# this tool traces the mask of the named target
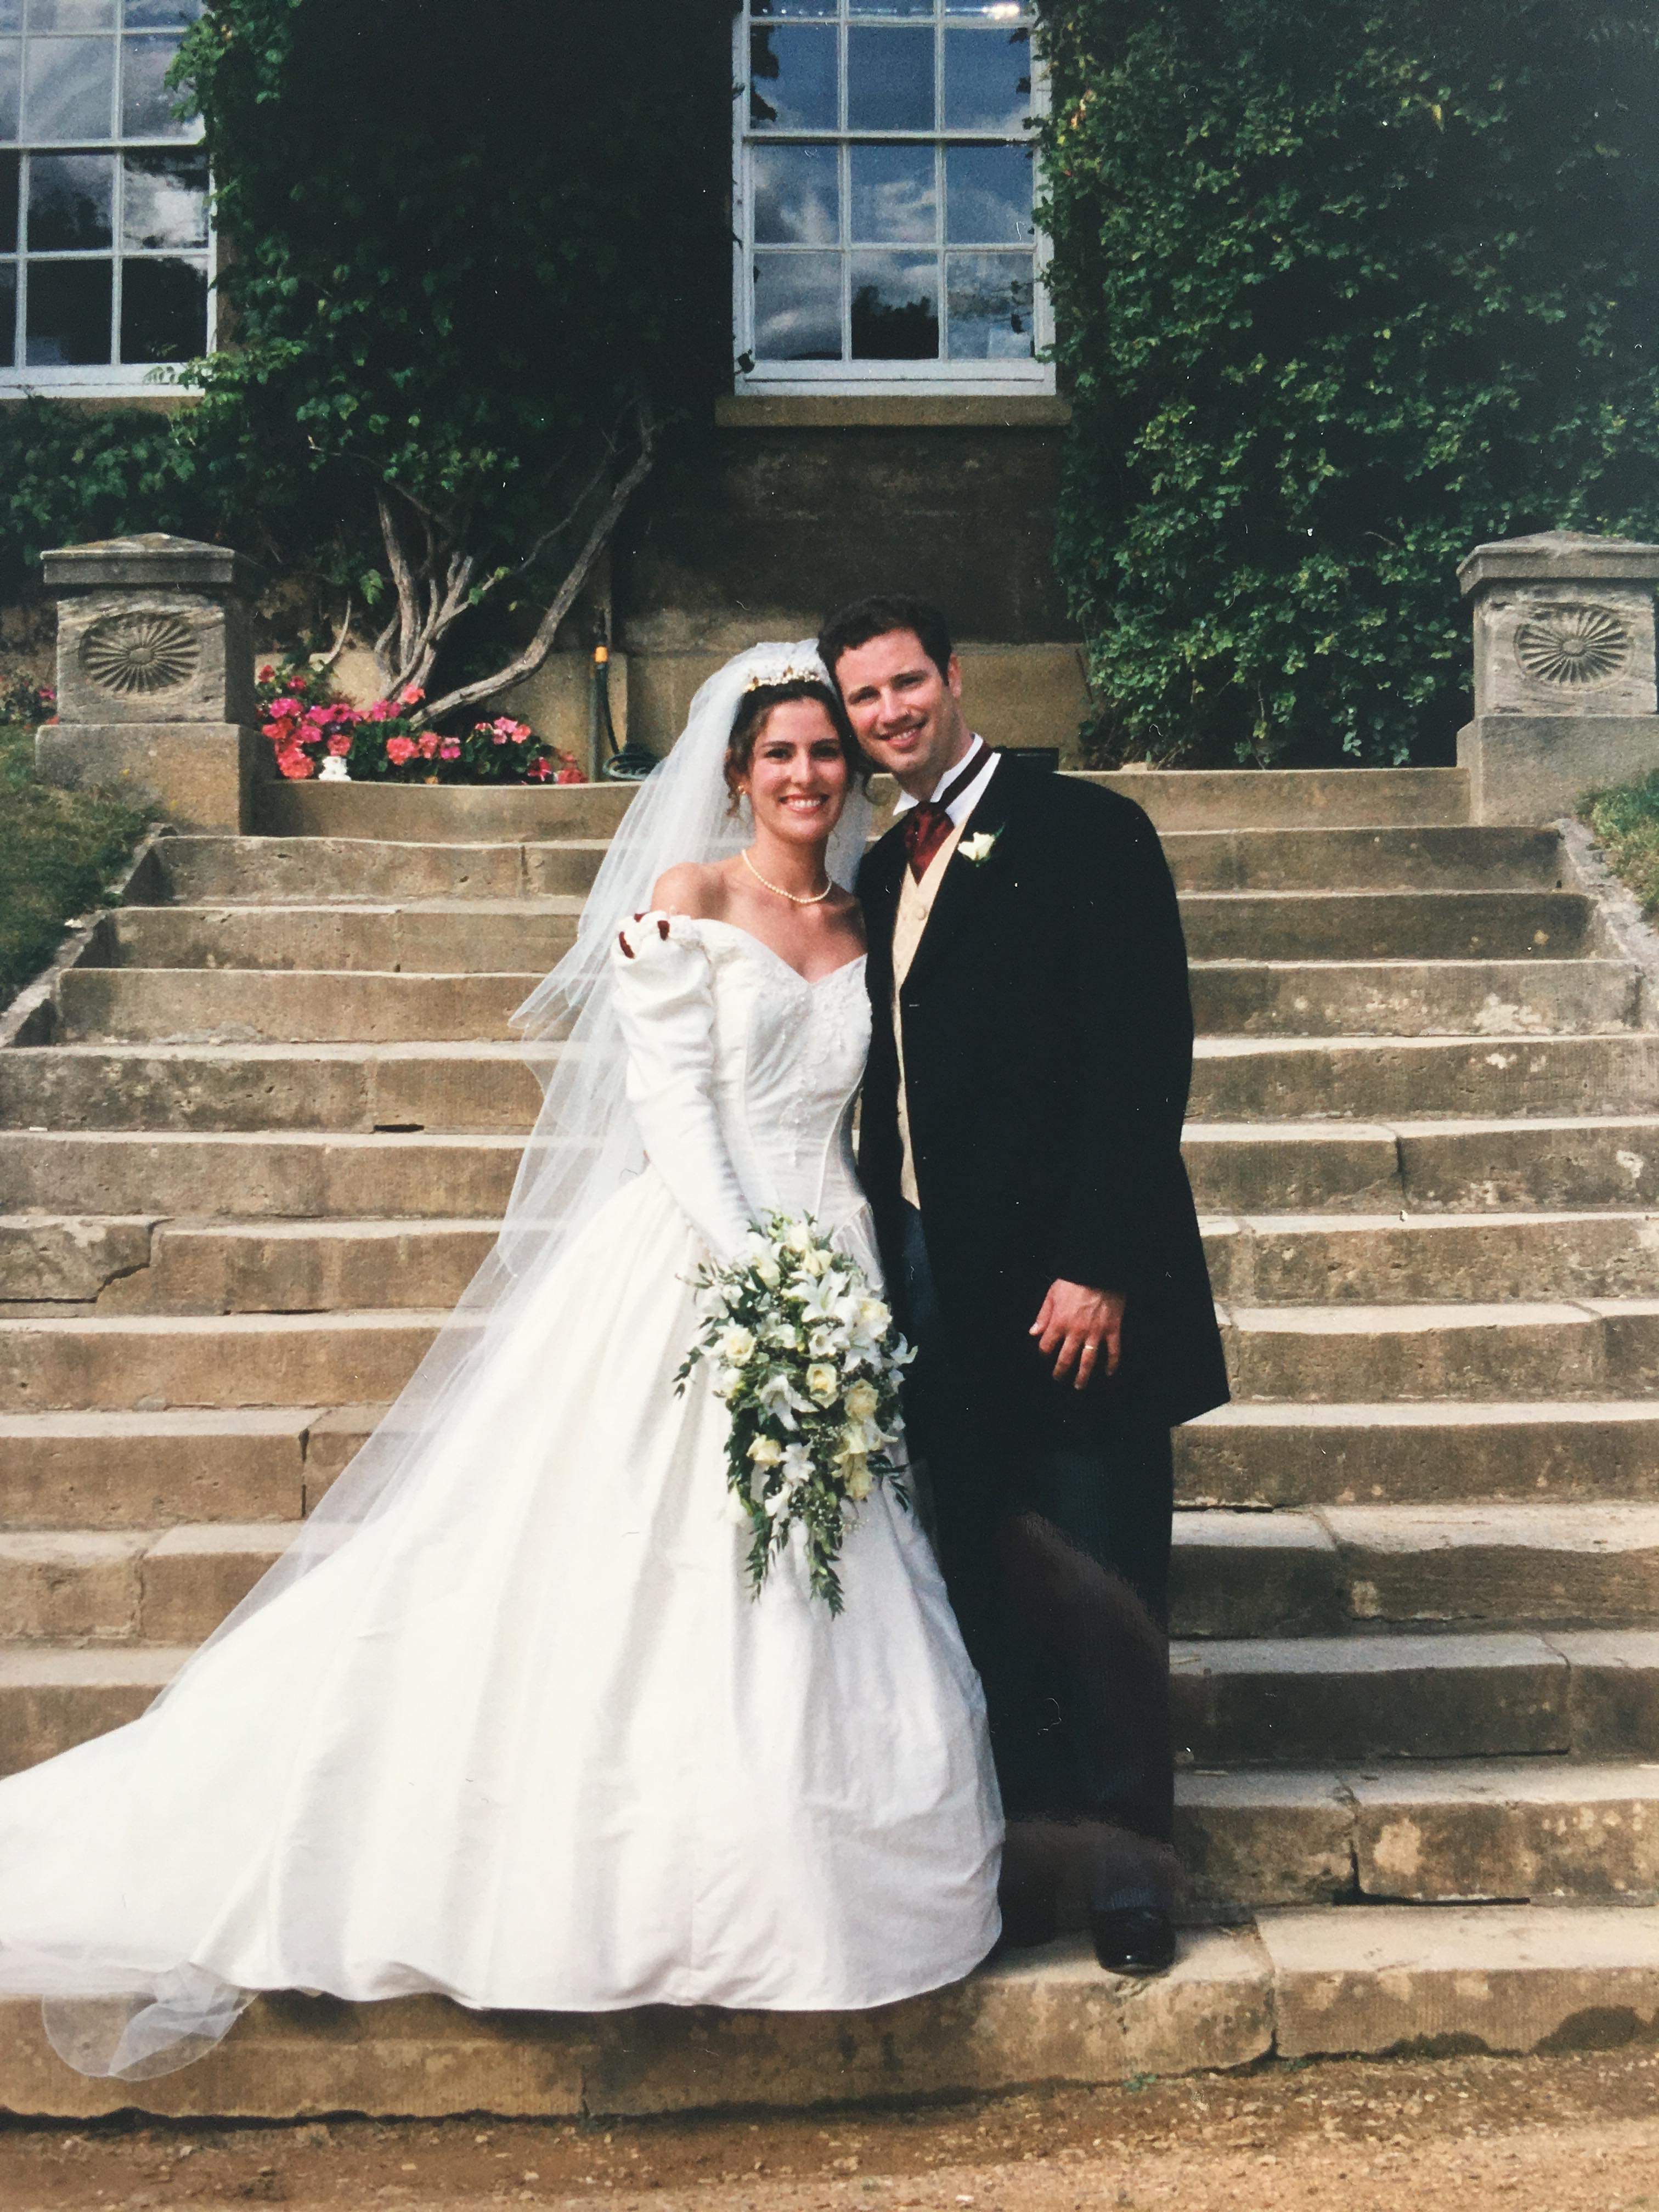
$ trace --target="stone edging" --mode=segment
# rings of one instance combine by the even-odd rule
[[[0,1011],[0,1049],[44,1044],[51,1042],[58,979],[64,971],[80,965],[98,933],[104,915],[101,908],[71,922],[48,964]],[[106,886],[110,904],[125,904],[135,890],[143,890],[145,878],[155,866],[155,850],[161,840],[175,834],[170,826],[162,823],[145,833],[125,866]]]
[[[1638,1026],[1646,1030],[1659,1030],[1659,931],[1644,917],[1638,900],[1608,865],[1603,851],[1585,823],[1567,816],[1547,824],[1560,836],[1565,887],[1585,894],[1595,902],[1598,926],[1607,954],[1632,962],[1639,975]]]

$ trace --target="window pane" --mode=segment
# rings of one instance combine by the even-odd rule
[[[851,320],[852,349],[854,359],[936,359],[939,350],[939,285],[937,263],[931,256],[863,252],[853,256]]]
[[[946,236],[951,242],[1029,244],[1033,239],[1033,157],[1027,145],[953,146],[946,149]]]
[[[929,130],[934,123],[934,35],[930,28],[851,28],[848,33],[848,126],[855,130]]]
[[[31,264],[28,270],[26,361],[30,367],[106,364],[111,357],[112,263],[106,261],[43,262]]]
[[[128,363],[146,364],[182,361],[204,353],[206,341],[207,281],[205,262],[171,258],[125,260],[123,265],[120,358]]]
[[[935,0],[849,0],[849,15],[854,17],[878,16],[891,18],[930,18],[935,14]]]
[[[197,21],[203,12],[202,0],[125,0],[123,23],[129,29],[185,27]]]
[[[15,266],[0,264],[0,368],[9,368],[15,366],[15,311],[16,273]]]
[[[18,136],[20,76],[20,42],[15,40],[0,40],[0,141],[15,142]]]
[[[837,360],[841,359],[841,256],[837,253],[782,253],[757,256],[755,261],[755,354],[758,360],[780,361]]]
[[[32,31],[89,31],[114,28],[116,18],[116,0],[28,0],[27,11],[28,27]]]
[[[836,0],[751,0],[750,14],[755,19],[783,17],[815,18],[834,17],[837,13]]]
[[[953,360],[1030,359],[1033,355],[1033,265],[1030,256],[1002,254],[951,254],[947,257],[947,271],[950,352]]]
[[[205,153],[153,153],[130,154],[125,157],[125,187],[124,198],[123,244],[127,247],[182,247],[206,246],[208,239],[207,204],[208,173]]]
[[[753,151],[751,172],[757,241],[764,244],[836,245],[839,241],[838,155],[833,146],[758,145]]]
[[[28,45],[23,99],[23,128],[27,137],[46,141],[81,138],[107,139],[111,135],[111,104],[114,64],[114,40],[102,38],[75,37],[31,41]]]
[[[15,154],[0,154],[0,255],[9,255],[16,250],[19,207],[19,157]]]
[[[1003,23],[1017,22],[1027,15],[1028,9],[1018,0],[946,0],[945,13],[951,17],[963,17]]]
[[[852,238],[860,242],[932,242],[936,234],[937,196],[933,148],[887,143],[851,147]]]
[[[122,134],[126,137],[175,137],[193,135],[196,125],[180,120],[173,112],[179,95],[166,86],[165,78],[181,43],[175,38],[149,36],[122,40]]]
[[[1030,110],[1030,65],[1029,32],[1023,27],[1012,33],[948,30],[945,34],[945,119],[949,128],[1018,130]]]
[[[834,28],[756,26],[750,34],[750,124],[809,130],[837,128],[836,33]]]
[[[39,155],[32,157],[27,237],[32,252],[110,247],[112,244],[114,156],[105,155]]]
[[[21,0],[0,0],[0,33],[15,33],[21,29]]]

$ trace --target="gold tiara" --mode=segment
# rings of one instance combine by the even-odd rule
[[[744,686],[746,693],[761,688],[798,681],[808,681],[828,684],[830,679],[823,664],[815,657],[805,662],[786,661],[752,671]]]

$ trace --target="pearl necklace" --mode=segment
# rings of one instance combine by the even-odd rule
[[[821,902],[829,896],[835,887],[832,878],[827,881],[824,889],[818,893],[808,896],[799,896],[772,883],[761,874],[750,858],[747,848],[740,850],[739,857],[752,875],[763,887],[798,906],[805,906]]]

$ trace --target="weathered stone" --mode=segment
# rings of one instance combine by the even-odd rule
[[[297,1532],[290,1524],[222,1524],[177,1527],[149,1544],[139,1565],[138,1633],[143,1640],[155,1644],[188,1645],[203,1640],[246,1595]]]
[[[129,907],[107,916],[108,964],[140,969],[372,971],[459,975],[532,970],[540,977],[574,942],[580,898],[561,896],[526,899],[432,899],[423,903]]]
[[[176,1522],[295,1519],[302,1510],[307,1412],[219,1409],[208,1412],[0,1413],[0,1515],[9,1529],[162,1528]]]
[[[1568,1665],[1559,1650],[1536,1635],[1514,1634],[1476,1636],[1381,1635],[1175,1644],[1171,1654],[1172,1722],[1178,1757],[1191,1765],[1329,1764],[1352,1758],[1447,1758],[1560,1753],[1569,1747]]]
[[[1559,889],[1562,878],[1559,840],[1551,830],[1490,825],[1345,829],[1310,827],[1167,831],[1161,841],[1178,885],[1187,891],[1327,890],[1336,884],[1347,890]]]
[[[234,833],[249,815],[258,772],[270,745],[254,729],[220,721],[73,724],[61,720],[37,732],[36,768],[45,781],[75,788],[93,788],[113,793],[134,806],[156,809],[176,828],[204,833]]]
[[[1349,1797],[1333,1774],[1261,1771],[1181,1773],[1176,1778],[1175,1845],[1198,1899],[1209,1903],[1256,1905],[1327,1903],[1349,1893],[1353,1887],[1353,1809]]]
[[[181,1650],[150,1646],[99,1649],[15,1645],[0,1648],[0,1774],[10,1774],[137,1717],[177,1671],[188,1654]]]
[[[308,1222],[290,1224],[167,1224],[155,1235],[153,1265],[114,1284],[100,1302],[100,1311],[161,1313],[318,1312],[356,1310],[452,1307],[489,1253],[497,1234],[495,1223]]]
[[[543,969],[516,975],[440,975],[271,972],[251,981],[247,971],[228,969],[82,967],[63,975],[58,994],[59,1040],[84,1042],[508,1042],[510,1016],[542,980]]]
[[[1621,1504],[1358,1507],[1327,1508],[1321,1516],[1335,1545],[1352,1617],[1395,1622],[1512,1624],[1659,1618],[1659,1504]]]
[[[1659,1634],[1648,1630],[1551,1631],[1548,1643],[1566,1662],[1569,1670],[1568,1698],[1571,1743],[1575,1754],[1583,1759],[1659,1758]]]
[[[149,1218],[50,1217],[0,1216],[0,1302],[91,1301],[114,1279],[148,1265],[153,1223]]]
[[[1584,951],[1592,910],[1589,898],[1576,891],[1503,889],[1352,892],[1334,890],[1187,894],[1181,903],[1189,954],[1194,960],[1331,959],[1505,959],[1569,957]]]
[[[1354,1805],[1354,1836],[1359,1887],[1368,1897],[1429,1902],[1455,1899],[1549,1899],[1629,1900],[1659,1896],[1659,1771],[1650,1767],[1527,1761],[1401,1767],[1342,1776],[1343,1787]]]
[[[1194,1018],[1200,1035],[1378,1037],[1555,1036],[1597,1033],[1633,1025],[1638,1011],[1640,973],[1632,962],[1577,959],[1508,961],[1195,961],[1189,969]]]
[[[1659,2033],[1659,1917],[1578,1907],[1497,1906],[1471,1909],[1377,1906],[1327,1913],[1278,1911],[1262,1914],[1257,1925],[1273,1971],[1279,2055],[1283,2057],[1419,2051],[1517,2052],[1606,2047]]]
[[[1346,1625],[1347,1612],[1339,1579],[1337,1551],[1315,1517],[1291,1512],[1266,1514],[1223,1511],[1178,1512],[1174,1522],[1170,1585],[1170,1617],[1175,1633],[1185,1637],[1240,1637],[1264,1632],[1285,1634],[1333,1632]]]
[[[1229,1224],[1225,1281],[1217,1297],[1249,1304],[1477,1301],[1537,1301],[1565,1297],[1631,1298],[1659,1291],[1659,1215],[1540,1212],[1484,1216],[1249,1217]]]
[[[1616,1394],[1602,1390],[1604,1323],[1600,1316],[1572,1304],[1540,1303],[1534,1305],[1423,1305],[1231,1308],[1227,1340],[1236,1394],[1243,1398],[1304,1401],[1561,1397]]]

